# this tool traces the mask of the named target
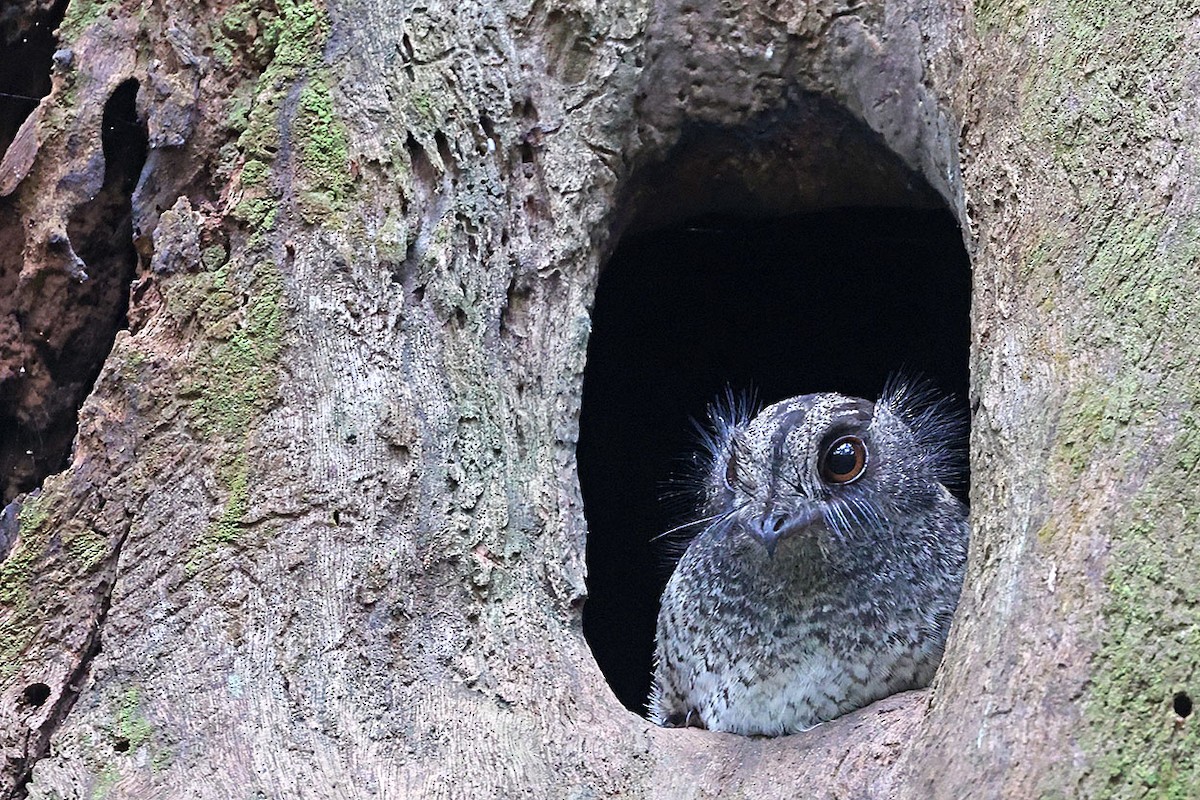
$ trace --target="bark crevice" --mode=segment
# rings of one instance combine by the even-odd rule
[[[131,78],[117,87],[106,101],[98,130],[103,155],[101,184],[94,198],[73,208],[64,231],[50,237],[47,250],[50,260],[64,267],[33,269],[34,265],[15,260],[4,267],[0,280],[10,290],[0,302],[12,305],[6,319],[11,326],[0,373],[0,472],[4,502],[41,485],[47,476],[65,468],[75,436],[77,412],[94,385],[118,331],[127,328],[130,285],[138,264],[132,224],[132,198],[147,156],[147,134],[135,108],[139,83]],[[20,258],[26,251],[23,246],[7,256]],[[47,292],[55,301],[46,303]]]

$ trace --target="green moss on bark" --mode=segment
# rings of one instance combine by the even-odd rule
[[[221,30],[232,43],[245,45],[250,29],[264,26],[271,50],[248,107],[230,116],[242,129],[237,141],[235,173],[240,197],[231,214],[250,231],[242,254],[168,292],[168,306],[179,320],[195,319],[204,329],[204,343],[195,359],[191,382],[183,390],[191,401],[190,418],[204,437],[226,442],[218,461],[217,478],[226,493],[222,513],[191,546],[186,562],[189,573],[198,572],[217,548],[237,541],[249,506],[251,479],[250,436],[275,396],[285,326],[283,277],[275,261],[279,248],[267,240],[281,219],[280,187],[273,184],[273,173],[285,134],[295,142],[300,214],[315,206],[326,212],[340,207],[349,186],[345,130],[334,114],[331,97],[323,76],[323,49],[330,30],[324,9],[308,0],[283,0],[272,17],[248,20],[237,5],[221,23]],[[296,119],[288,127],[281,116],[299,85]]]
[[[1081,793],[1090,797],[1200,797],[1200,772],[1193,763],[1200,741],[1195,724],[1177,719],[1171,708],[1176,691],[1200,692],[1200,563],[1197,532],[1200,395],[1199,340],[1192,321],[1200,317],[1200,278],[1194,266],[1200,253],[1200,227],[1179,221],[1194,215],[1196,209],[1170,208],[1157,194],[1154,168],[1136,166],[1156,149],[1195,148],[1195,141],[1179,144],[1173,110],[1191,102],[1182,80],[1197,69],[1196,57],[1180,45],[1195,4],[1174,1],[1153,8],[1091,0],[1058,0],[1043,8],[1039,41],[1030,52],[1038,66],[1026,75],[1022,128],[1031,147],[1050,153],[1077,200],[1071,224],[1056,233],[1064,241],[1052,246],[1062,305],[1059,322],[1073,387],[1058,424],[1056,460],[1064,490],[1082,477],[1131,499],[1099,533],[1111,542],[1103,579],[1103,622],[1084,698],[1080,744],[1091,760]],[[1200,175],[1181,175],[1179,180],[1196,183]]]
[[[1124,537],[1118,542],[1104,581],[1110,597],[1104,609],[1106,632],[1087,699],[1088,736],[1095,758],[1094,771],[1096,796],[1115,797],[1195,798],[1200,787],[1200,768],[1193,755],[1200,750],[1200,727],[1175,715],[1171,702],[1178,691],[1195,694],[1200,683],[1195,657],[1200,650],[1200,625],[1195,624],[1200,607],[1195,570],[1186,566],[1197,559],[1194,541],[1188,541],[1187,531],[1196,529],[1195,511],[1187,513],[1188,521],[1164,525],[1164,507],[1153,500],[1143,500]],[[1176,504],[1170,513],[1185,512]]]
[[[193,416],[204,435],[236,436],[241,435],[272,399],[276,381],[275,372],[283,337],[282,279],[277,268],[269,262],[259,261],[253,268],[244,287],[232,287],[227,265],[215,274],[198,312],[204,315],[212,338],[196,360],[193,390],[200,395],[193,405]]]
[[[90,527],[85,527],[64,537],[64,545],[68,558],[77,568],[83,574],[89,573],[102,563],[109,551],[109,539]]]
[[[125,745],[122,751],[132,753],[149,742],[154,730],[142,711],[142,693],[139,688],[133,687],[123,691],[117,702],[116,715],[111,727],[112,735],[116,741]]]
[[[210,276],[204,273],[191,279],[193,283],[203,282],[203,288],[189,287],[190,303],[175,302],[176,307],[192,307],[208,335],[193,362],[193,380],[182,389],[185,397],[193,398],[188,415],[205,440],[226,442],[217,470],[217,478],[226,491],[225,507],[220,516],[191,546],[186,566],[193,575],[216,547],[236,541],[248,508],[251,465],[249,455],[250,438],[260,419],[274,399],[278,380],[278,360],[282,350],[285,320],[282,277],[276,265],[261,259],[252,269],[236,274],[244,280],[236,287],[229,262]]]
[[[324,12],[313,2],[288,2],[280,5],[277,16],[257,24],[269,27],[274,44],[269,61],[257,83],[251,106],[240,103],[230,106],[230,121],[240,133],[237,148],[243,162],[240,174],[241,197],[234,210],[234,216],[256,230],[274,227],[279,212],[278,191],[272,189],[270,167],[281,148],[281,136],[288,135],[294,144],[296,179],[295,207],[306,222],[317,223],[342,210],[352,183],[347,132],[335,111],[322,51],[330,29]],[[227,19],[223,28],[234,41],[252,24],[238,16]],[[302,88],[293,102],[291,88],[299,83]],[[286,121],[282,113],[294,102]]]
[[[0,565],[0,611],[4,615],[0,621],[0,681],[9,678],[17,671],[20,661],[19,657],[32,640],[35,632],[36,621],[32,616],[31,592],[36,575],[36,566],[45,551],[49,536],[47,523],[50,517],[49,510],[38,497],[25,501],[20,511],[19,520],[19,540],[14,549]]]
[[[58,38],[60,42],[66,44],[74,41],[89,27],[107,14],[110,9],[115,6],[114,0],[70,0],[61,23],[58,29]]]
[[[309,222],[317,222],[329,214],[343,210],[352,182],[349,167],[349,149],[345,127],[335,115],[330,92],[323,80],[310,80],[301,92],[296,120],[293,127],[300,154],[300,176],[307,189],[301,196],[299,206],[302,216]]]
[[[1016,1],[1010,0],[975,0],[972,10],[977,34],[982,35],[991,31],[1009,29],[1023,26],[1025,18],[1029,10],[1028,3],[1023,0]]]
[[[19,512],[19,536],[14,548],[0,566],[0,681],[16,673],[23,654],[34,640],[45,620],[43,616],[48,603],[57,603],[56,596],[65,591],[77,591],[103,564],[112,551],[110,539],[77,517],[54,513],[58,487],[49,484],[42,494],[26,499]]]

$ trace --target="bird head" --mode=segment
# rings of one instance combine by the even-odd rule
[[[942,484],[958,469],[962,428],[948,401],[921,384],[892,382],[877,403],[834,393],[809,394],[778,402],[751,418],[724,408],[709,413],[714,426],[708,440],[709,461],[706,516],[726,522],[733,529],[750,533],[772,556],[782,543],[793,537],[806,537],[824,547],[830,544],[866,544],[873,540],[865,535],[931,506],[947,491]]]

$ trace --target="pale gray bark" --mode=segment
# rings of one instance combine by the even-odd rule
[[[73,2],[63,34],[74,56],[36,117],[36,156],[25,148],[0,170],[4,216],[22,232],[24,272],[48,277],[70,267],[69,250],[49,246],[103,174],[97,122],[106,97],[134,77],[151,147],[132,211],[142,264],[129,318],[83,411],[71,466],[25,502],[0,586],[0,723],[8,787],[26,779],[29,797],[1026,797],[1189,795],[1197,791],[1195,724],[1172,710],[1176,692],[1198,692],[1196,497],[1198,370],[1196,244],[1197,15],[1181,2],[1141,16],[1103,4],[1033,3],[1013,11],[922,1],[843,3],[529,2],[286,2],[198,7]],[[580,633],[585,527],[573,458],[592,295],[603,259],[646,191],[639,181],[693,123],[735,127],[807,103],[810,93],[849,110],[924,178],[961,219],[974,261],[972,554],[969,578],[945,663],[932,690],[898,696],[805,734],[770,741],[656,728],[620,707],[607,688]],[[746,179],[765,211],[811,208],[829,194],[816,137],[797,132],[794,180]],[[27,703],[27,687],[49,686],[45,703]],[[868,181],[840,200],[875,196]],[[21,283],[33,305],[39,282]]]

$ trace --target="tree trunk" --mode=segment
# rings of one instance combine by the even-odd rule
[[[1200,691],[1200,564],[1197,549],[1200,374],[1197,160],[1200,16],[1189,2],[1142,11],[1106,3],[809,2],[383,2],[379,0],[215,0],[206,4],[70,0],[59,28],[49,93],[15,131],[0,166],[0,458],[11,503],[0,521],[0,792],[39,798],[146,797],[1186,797],[1200,794],[1190,697]],[[695,130],[734,130],[805,107],[814,97],[862,122],[958,215],[972,260],[972,541],[969,573],[944,664],[932,689],[897,696],[803,734],[771,740],[654,727],[615,701],[582,636],[585,524],[574,456],[592,298],[605,257],[629,225],[708,209],[656,210],[648,176]],[[767,212],[817,207],[827,192],[813,149],[792,180],[745,178]],[[28,0],[14,6],[9,34],[65,8]]]

